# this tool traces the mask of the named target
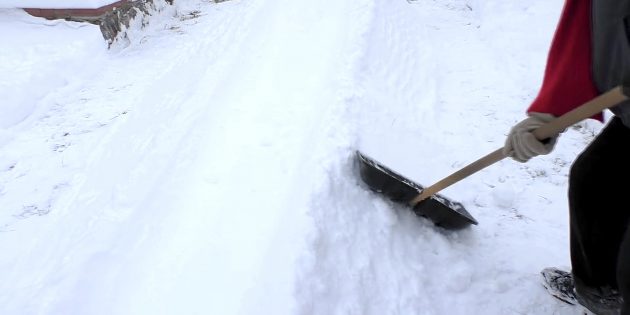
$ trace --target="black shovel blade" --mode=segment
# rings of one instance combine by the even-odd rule
[[[401,203],[407,204],[424,190],[422,186],[406,178],[358,151],[356,151],[357,159],[359,163],[360,173],[362,179],[368,186],[372,190],[383,194],[393,201]],[[417,204],[413,209],[417,215],[428,218],[437,225],[447,229],[461,229],[467,227],[472,224],[477,225],[478,223],[466,210],[461,203],[451,201],[438,194],[436,194],[431,197]]]

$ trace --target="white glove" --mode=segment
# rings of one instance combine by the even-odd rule
[[[555,118],[552,114],[531,112],[528,117],[512,127],[507,137],[503,150],[503,154],[512,158],[517,161],[524,163],[536,156],[549,154],[553,149],[557,141],[558,135],[549,138],[542,141],[537,140],[532,133],[532,131],[549,122]]]

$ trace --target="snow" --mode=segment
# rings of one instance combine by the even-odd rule
[[[96,9],[116,2],[119,0],[2,0],[0,3],[0,8],[29,8],[52,9],[66,9],[70,8],[75,9]]]
[[[462,203],[480,224],[461,231],[446,231],[366,188],[355,171],[354,152],[358,149],[418,183],[428,185],[501,146],[510,127],[522,118],[540,83],[546,54],[561,8],[562,2],[450,0],[422,1],[357,0],[353,1],[236,0],[215,4],[207,1],[177,0],[175,6],[153,16],[147,28],[130,28],[128,39],[108,49],[96,25],[43,20],[14,9],[0,10],[0,33],[4,40],[0,59],[0,191],[0,314],[568,314],[578,311],[550,297],[541,286],[539,273],[545,266],[569,266],[566,193],[567,175],[572,161],[603,125],[590,119],[566,130],[553,153],[522,164],[506,159],[442,191],[445,196]]]

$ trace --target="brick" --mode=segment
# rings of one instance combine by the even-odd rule
[[[29,14],[38,17],[49,19],[72,18],[94,18],[99,17],[110,11],[124,3],[130,0],[120,0],[114,3],[98,8],[94,9],[76,9],[72,8],[60,9],[39,9],[35,8],[23,9]]]

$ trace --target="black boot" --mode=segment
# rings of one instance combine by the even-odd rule
[[[623,299],[618,290],[606,287],[594,288],[583,285],[579,279],[575,279],[575,288],[577,301],[582,305],[595,314],[600,315],[620,315],[623,303]]]
[[[619,315],[623,301],[621,296],[618,291],[608,288],[591,288],[584,285],[578,280],[576,281],[571,273],[560,269],[551,267],[547,268],[540,272],[543,277],[543,284],[547,290],[551,295],[564,302],[573,305],[581,305],[589,311],[597,315]]]
[[[540,271],[543,278],[543,285],[552,296],[566,303],[573,305],[579,305],[575,292],[575,287],[573,277],[571,273],[557,268],[550,267]]]

